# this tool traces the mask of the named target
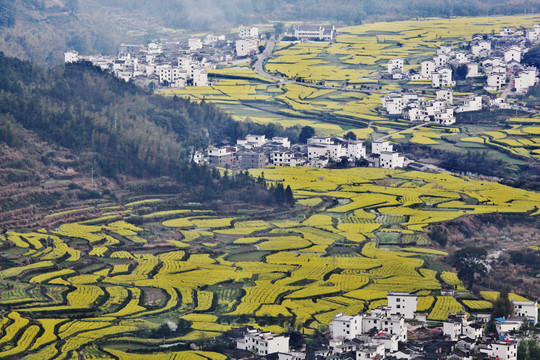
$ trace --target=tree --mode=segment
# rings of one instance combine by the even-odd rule
[[[483,276],[487,274],[487,268],[485,264],[485,259],[487,255],[486,249],[477,247],[469,247],[456,251],[454,255],[454,265],[458,272],[458,276],[466,280],[471,287],[475,280],[475,279]]]
[[[538,343],[535,339],[524,339],[519,343],[518,347],[517,360],[536,360],[540,359],[540,347]]]
[[[521,62],[526,65],[533,66],[537,67],[538,69],[540,66],[540,45],[536,45],[538,46],[533,47],[527,52],[524,54]]]
[[[344,136],[345,139],[352,140],[356,140],[357,138],[356,134],[354,132],[350,131]]]
[[[468,72],[468,68],[466,64],[461,64],[459,65],[453,69],[453,74],[454,80],[465,80]]]
[[[315,135],[315,129],[310,126],[304,126],[301,131],[298,139],[299,143],[307,143],[307,140]]]
[[[448,237],[447,230],[443,228],[438,227],[434,227],[428,234],[429,238],[433,241],[439,243],[442,247],[446,247],[448,241]]]
[[[501,290],[499,296],[493,305],[493,310],[492,317],[495,318],[502,317],[507,318],[512,312],[512,305],[509,299],[509,294],[511,290],[510,285],[505,285]]]
[[[281,22],[277,22],[279,23],[274,24],[274,30],[276,34],[276,37],[283,33],[285,29],[285,25]]]
[[[294,206],[295,201],[293,193],[291,188],[290,185],[288,185],[285,190],[285,195],[286,201],[289,205]]]

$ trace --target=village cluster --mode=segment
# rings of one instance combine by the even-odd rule
[[[417,306],[417,296],[413,294],[389,292],[387,296],[388,306],[381,306],[365,313],[351,316],[340,313],[335,315],[329,326],[328,342],[314,346],[310,351],[309,358],[322,359],[354,359],[358,360],[379,359],[395,360],[400,359],[460,359],[467,360],[475,358],[517,360],[517,348],[520,337],[518,331],[524,323],[536,324],[538,320],[538,302],[512,301],[513,314],[509,319],[501,318],[495,319],[497,334],[486,336],[485,327],[490,318],[490,314],[477,314],[474,320],[469,320],[466,313],[451,314],[439,329],[442,333],[437,340],[408,339],[408,334],[424,330],[428,327],[426,314],[416,312]],[[302,360],[307,358],[305,347],[291,350],[289,342],[290,337],[252,329],[247,329],[237,341],[237,349],[246,350],[269,359],[290,360]]]
[[[207,35],[204,39],[198,38],[192,38],[182,42],[150,43],[146,45],[139,45],[121,44],[117,56],[83,56],[74,51],[65,52],[65,62],[69,63],[83,60],[88,61],[106,71],[110,71],[118,77],[126,81],[134,80],[138,85],[147,86],[152,83],[156,86],[182,88],[186,86],[209,86],[207,69],[212,69],[219,65],[230,65],[235,58],[240,58],[257,53],[260,41],[259,32],[257,27],[240,26],[235,39],[227,39],[225,35]]]
[[[371,154],[367,154],[364,139],[355,140],[338,137],[315,136],[308,139],[306,144],[296,144],[292,145],[289,139],[285,137],[274,137],[270,139],[266,139],[265,135],[247,135],[245,139],[238,140],[235,146],[212,147],[208,149],[206,155],[200,151],[193,152],[191,160],[198,164],[206,163],[213,166],[240,169],[263,168],[267,166],[288,166],[292,167],[303,166],[323,168],[336,163],[354,164],[365,159],[365,166],[377,167],[390,169],[403,168],[405,164],[405,158],[393,149],[393,145],[387,140],[374,140],[371,144]]]
[[[450,125],[456,122],[455,113],[478,111],[482,110],[484,101],[491,106],[502,108],[509,108],[506,98],[510,90],[517,94],[524,94],[537,83],[537,68],[524,66],[521,62],[523,54],[527,52],[531,46],[540,41],[540,25],[534,25],[531,29],[519,30],[507,27],[500,31],[499,35],[490,35],[478,34],[473,36],[471,41],[466,41],[462,43],[459,50],[455,50],[452,46],[441,46],[437,51],[437,55],[431,59],[421,62],[420,72],[411,69],[408,73],[404,72],[405,58],[395,58],[388,62],[388,73],[391,78],[397,80],[408,79],[412,81],[425,80],[431,81],[431,88],[436,89],[435,98],[420,97],[416,92],[392,93],[382,99],[382,105],[389,116],[400,116],[409,121],[422,121],[433,122],[443,125]],[[484,89],[488,91],[498,91],[506,89],[500,96],[492,99],[488,96],[471,95],[462,97],[455,97],[451,87],[455,86],[453,71],[461,66],[466,78],[486,77],[486,85]]]

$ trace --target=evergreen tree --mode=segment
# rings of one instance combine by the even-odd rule
[[[289,184],[285,190],[285,193],[286,201],[290,206],[294,206],[295,201],[293,193],[291,188]]]

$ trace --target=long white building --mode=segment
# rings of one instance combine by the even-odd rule
[[[266,355],[280,352],[281,353],[289,353],[289,337],[287,336],[279,335],[268,332],[262,332],[258,330],[248,330],[244,337],[236,341],[238,349],[250,351],[258,355]]]

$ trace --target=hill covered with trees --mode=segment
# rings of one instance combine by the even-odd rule
[[[436,0],[303,0],[299,1],[285,0],[158,0],[154,1],[136,0],[30,0],[0,0],[0,50],[9,55],[44,63],[60,63],[65,50],[74,49],[82,53],[115,53],[120,42],[133,42],[138,43],[161,39],[178,41],[178,37],[186,32],[207,31],[229,31],[233,26],[273,21],[330,21],[340,25],[358,24],[366,22],[400,20],[422,17],[434,17],[504,15],[540,12],[540,3],[527,0],[516,0],[511,2],[500,0],[489,1],[483,0],[454,0],[450,1]]]

